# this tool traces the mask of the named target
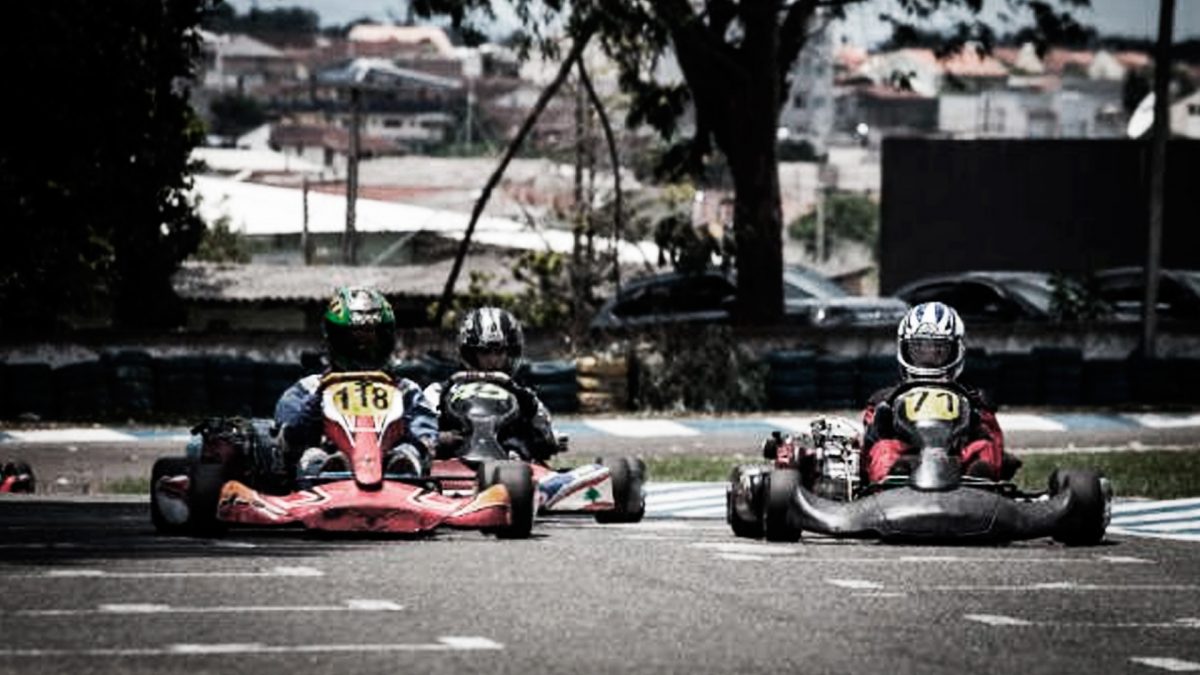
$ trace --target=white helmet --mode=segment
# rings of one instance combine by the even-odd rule
[[[964,326],[955,309],[940,302],[930,302],[915,305],[900,323],[897,333],[897,357],[907,379],[955,380],[961,372],[965,361]]]

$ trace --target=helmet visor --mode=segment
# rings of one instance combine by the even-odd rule
[[[920,368],[942,368],[952,363],[957,358],[955,344],[952,340],[921,338],[912,338],[905,341],[903,346],[905,361],[913,366]]]

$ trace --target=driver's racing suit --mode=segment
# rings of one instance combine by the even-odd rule
[[[1004,437],[995,414],[996,407],[981,390],[963,386],[973,410],[978,412],[978,420],[969,431],[969,439],[959,454],[963,474],[996,480],[1011,477],[1020,461],[1006,456],[1004,450]],[[874,483],[884,479],[911,448],[905,441],[895,438],[882,438],[874,423],[877,404],[886,401],[890,403],[899,385],[880,390],[871,396],[863,413],[864,434],[862,444],[864,455],[862,464],[868,481]]]
[[[505,373],[481,371],[461,371],[452,375],[449,380],[431,385],[425,392],[429,400],[436,402],[440,414],[438,423],[444,439],[449,441],[448,445],[453,445],[463,430],[461,422],[449,413],[445,404],[456,388],[472,382],[490,382],[505,388],[516,397],[519,407],[518,419],[506,429],[502,430],[501,443],[524,459],[543,462],[562,450],[553,431],[549,412],[534,391],[517,383]]]
[[[306,449],[320,444],[323,430],[322,398],[318,391],[322,374],[313,374],[302,378],[284,392],[278,401],[275,410],[275,420],[280,432],[280,439],[285,461],[290,468],[294,468],[301,452]],[[398,442],[413,445],[425,457],[433,450],[438,435],[437,414],[424,395],[418,384],[406,378],[393,378],[393,385],[401,392],[403,407],[403,433]]]

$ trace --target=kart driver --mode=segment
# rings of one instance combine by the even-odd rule
[[[897,357],[905,383],[917,381],[938,382],[955,382],[962,371],[965,362],[964,325],[954,308],[939,302],[929,302],[914,306],[899,324],[897,334]],[[995,405],[980,390],[964,387],[973,412],[967,442],[959,453],[963,474],[995,480],[1011,478],[1020,465],[1019,460],[1004,453],[1004,438],[995,414]],[[863,414],[864,432],[862,444],[865,449],[863,465],[868,481],[879,482],[890,473],[907,473],[910,468],[903,458],[911,448],[904,440],[895,437],[890,403],[898,385],[878,391],[872,395]]]
[[[341,452],[330,453],[320,447],[323,423],[322,398],[318,390],[322,376],[331,372],[386,371],[395,345],[395,318],[390,304],[378,290],[365,287],[341,287],[336,290],[322,319],[322,329],[329,366],[325,373],[307,375],[286,390],[277,403],[275,412],[283,458],[287,468],[301,476],[348,469],[345,456]],[[405,378],[392,378],[403,398],[404,435],[384,460],[385,472],[416,475],[427,474],[430,453],[437,439],[437,416],[417,383]]]
[[[441,413],[439,420],[442,442],[448,450],[462,442],[461,422],[447,412],[443,402],[455,389],[468,383],[486,381],[501,385],[515,396],[519,405],[519,418],[499,439],[505,447],[527,461],[545,462],[556,453],[563,451],[553,432],[549,413],[534,391],[515,382],[512,377],[519,366],[523,355],[524,339],[520,323],[510,312],[496,307],[481,307],[470,311],[463,317],[458,330],[457,343],[460,359],[464,369],[452,375],[448,381],[431,385],[427,390],[427,397],[436,403]]]

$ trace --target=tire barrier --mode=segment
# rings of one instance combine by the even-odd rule
[[[113,414],[120,418],[146,418],[156,410],[156,388],[154,366],[154,359],[149,353],[141,351],[123,351],[111,356],[102,358],[101,363],[108,371],[110,379],[109,384]]]
[[[610,359],[588,356],[577,359],[575,363],[577,375],[579,407],[581,413],[604,413],[629,408],[629,384],[630,372],[625,358]]]
[[[767,355],[768,373],[766,382],[768,406],[773,409],[806,409],[814,407],[819,399],[817,380],[816,356],[814,352],[805,350],[771,352]]]
[[[44,363],[0,363],[0,415],[3,419],[66,420],[189,420],[218,415],[272,417],[279,394],[309,371],[297,363],[263,362],[225,356],[194,356],[155,358],[144,352],[122,351],[93,360],[52,367]],[[998,404],[1006,406],[1046,405],[1067,406],[1200,405],[1200,390],[1190,385],[1200,379],[1200,358],[1137,359],[1083,359],[1078,349],[1042,348],[1026,353],[969,352],[962,382],[988,391]],[[900,379],[893,356],[875,356],[852,358],[817,354],[808,350],[785,350],[767,354],[766,396],[769,410],[858,409],[874,391],[894,384]],[[535,389],[551,412],[600,412],[624,407],[634,375],[622,360],[602,361],[586,357],[577,361],[528,362],[516,379]],[[453,362],[433,354],[397,364],[396,372],[423,385],[446,379],[459,367]]]
[[[534,389],[545,406],[551,413],[570,413],[579,411],[579,385],[576,364],[571,361],[536,361],[525,363],[516,375],[517,382]]]

